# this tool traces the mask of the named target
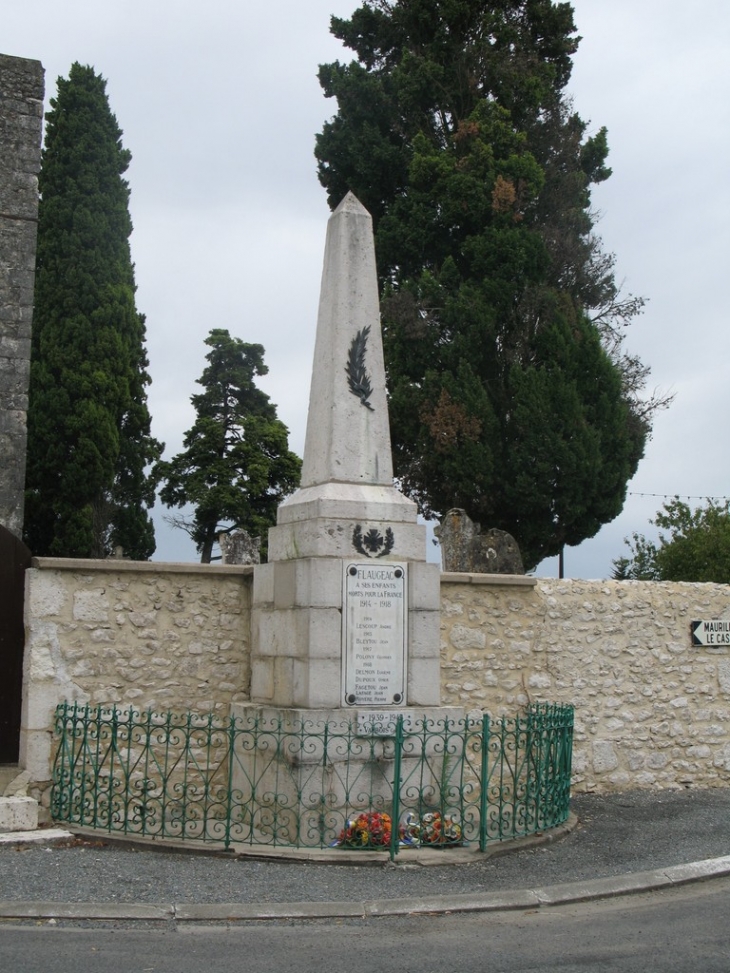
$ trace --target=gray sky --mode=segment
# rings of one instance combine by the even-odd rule
[[[138,310],[146,314],[152,385],[148,394],[154,434],[166,443],[168,458],[178,451],[194,416],[189,400],[205,364],[204,339],[214,326],[265,346],[270,375],[262,382],[289,428],[291,449],[302,453],[325,230],[329,212],[313,159],[313,138],[337,106],[323,97],[316,78],[317,64],[350,56],[328,31],[329,15],[348,16],[359,4],[354,0],[210,0],[205,4],[183,0],[5,0],[0,48],[4,54],[40,59],[46,70],[46,101],[74,61],[90,64],[108,80],[107,92],[133,158],[129,171]],[[613,177],[593,194],[605,247],[617,254],[617,277],[628,291],[648,297],[647,309],[628,331],[627,347],[652,367],[651,384],[676,393],[674,405],[656,419],[654,436],[630,488],[624,512],[593,539],[566,553],[566,574],[575,577],[610,577],[612,559],[626,552],[622,539],[633,531],[653,532],[648,522],[668,494],[696,498],[730,496],[730,453],[724,446],[730,391],[726,379],[730,350],[723,271],[730,256],[730,182],[726,176],[730,131],[730,4],[725,0],[682,0],[574,0],[575,18],[581,42],[570,87],[576,109],[594,130],[607,125]],[[195,560],[195,551],[184,533],[166,526],[157,516],[157,560]],[[537,574],[556,575],[555,559],[542,563]]]

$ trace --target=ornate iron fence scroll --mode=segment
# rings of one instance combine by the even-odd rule
[[[245,719],[86,706],[63,702],[55,712],[56,741],[51,808],[55,821],[116,834],[185,841],[306,848],[336,846],[386,850],[393,858],[404,846],[437,847],[472,844],[484,850],[489,843],[530,834],[564,823],[569,813],[573,722],[573,707],[535,703],[517,718],[448,720],[399,719],[390,726],[368,726],[347,720],[324,723],[253,715]]]

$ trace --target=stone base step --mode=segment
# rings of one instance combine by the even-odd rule
[[[21,832],[34,831],[38,828],[39,808],[38,802],[27,795],[26,791],[31,777],[27,772],[21,771],[17,765],[1,765],[0,770],[0,833]]]
[[[42,828],[37,830],[0,833],[0,845],[12,845],[38,843],[48,844],[61,843],[67,842],[73,840],[73,835],[68,831],[58,828]]]
[[[38,815],[39,809],[38,802],[32,798],[25,796],[15,796],[11,797],[0,797],[0,832],[32,831],[38,829]]]

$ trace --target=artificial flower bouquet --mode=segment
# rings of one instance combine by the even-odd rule
[[[407,812],[402,816],[398,830],[399,844],[409,846],[443,847],[461,845],[463,841],[461,825],[453,815],[443,814],[439,811],[430,811],[419,815],[413,812]],[[354,849],[382,848],[390,846],[392,835],[392,819],[386,812],[364,812],[347,821],[336,842],[336,846]]]
[[[347,822],[336,843],[339,846],[358,849],[380,847],[386,847],[390,845],[392,833],[392,823],[391,818],[386,812],[364,812]]]
[[[436,847],[454,846],[462,844],[462,829],[458,821],[454,816],[436,811],[428,811],[419,816],[412,812],[408,812],[402,817],[399,831],[401,842],[410,845]]]

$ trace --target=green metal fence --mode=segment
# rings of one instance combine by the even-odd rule
[[[400,717],[389,726],[370,726],[351,721],[320,723],[253,715],[245,719],[183,714],[145,712],[64,703],[58,706],[55,719],[57,746],[53,772],[52,815],[56,821],[117,834],[183,841],[305,848],[336,846],[387,850],[393,858],[404,846],[477,845],[483,851],[489,843],[534,833],[563,823],[569,814],[573,707],[536,703],[515,719],[427,720]]]

